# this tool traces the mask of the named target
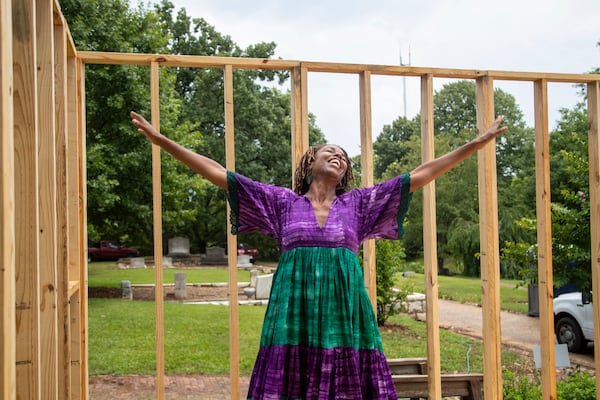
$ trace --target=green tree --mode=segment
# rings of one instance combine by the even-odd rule
[[[150,243],[152,218],[151,207],[150,153],[147,141],[131,129],[128,116],[129,109],[149,110],[149,74],[147,68],[128,66],[89,65],[85,69],[86,91],[88,210],[88,235],[91,240],[103,238],[118,239],[125,243],[144,248]],[[63,0],[61,6],[78,50],[130,52],[134,51],[152,53],[165,51],[167,42],[158,26],[156,16],[142,8],[130,9],[128,1],[108,0],[104,2]],[[169,113],[162,116],[167,125],[177,111],[177,104],[173,103]],[[164,91],[161,95],[161,101],[169,104],[172,100],[172,92]],[[169,80],[168,75],[163,72],[163,78]]]
[[[479,231],[477,165],[477,157],[471,157],[436,181],[437,211],[438,266],[442,271],[445,259],[451,257],[462,267],[467,275],[479,275]],[[513,222],[519,216],[528,215],[535,210],[535,201],[514,202],[515,194],[510,190],[525,185],[518,182],[530,175],[533,168],[533,132],[525,126],[522,113],[516,103],[514,97],[499,89],[495,89],[494,96],[496,115],[506,115],[509,132],[497,140],[497,161],[500,221],[501,237],[506,239],[524,234],[516,229]],[[434,123],[436,156],[440,156],[462,145],[476,135],[475,93],[475,83],[471,81],[460,81],[446,85],[434,95]],[[377,139],[374,148],[377,153],[378,171],[384,171],[382,178],[411,170],[421,163],[419,123],[420,116],[411,121],[400,118]],[[407,227],[404,241],[407,257],[417,257],[422,251],[422,191],[416,191],[407,218]],[[389,143],[399,139],[405,141]]]
[[[290,74],[285,71],[234,70],[234,115],[236,162],[236,171],[259,181],[287,187],[291,186],[291,114],[289,93],[282,93],[276,86],[286,81]],[[225,132],[223,86],[223,71],[219,69],[171,68],[176,77],[175,87],[184,104],[179,121],[195,121],[203,135],[203,141],[193,149],[225,165]],[[218,32],[201,18],[190,18],[184,9],[179,10],[175,17],[172,2],[162,1],[156,8],[166,35],[172,38],[170,52],[177,54],[269,58],[274,55],[275,43],[259,43],[241,50],[229,37]],[[198,211],[197,221],[188,221],[174,233],[187,235],[202,251],[206,246],[223,245],[226,239],[225,197],[221,190],[205,185],[200,190],[195,191],[183,208]],[[238,239],[255,245],[261,249],[261,257],[276,258],[280,249],[274,241],[261,235],[254,234]],[[311,143],[321,143],[325,141],[324,135],[316,125],[314,116],[309,115],[309,133]]]
[[[88,230],[90,239],[113,238],[151,253],[152,233],[151,145],[130,126],[128,112],[133,109],[149,116],[149,71],[147,67],[99,65],[86,66],[88,181]],[[61,5],[78,49],[83,50],[271,58],[274,53],[275,43],[258,43],[241,50],[230,37],[220,33],[201,18],[191,18],[183,8],[176,11],[170,0],[146,7],[142,4],[133,9],[126,0],[62,0]],[[257,180],[287,186],[291,184],[290,145],[290,96],[276,87],[288,79],[288,71],[234,70],[235,131],[237,171]],[[163,133],[193,150],[225,163],[223,75],[222,69],[160,68],[160,85],[161,129]],[[165,238],[183,234],[191,239],[192,251],[202,251],[208,245],[223,244],[226,236],[225,194],[163,152],[162,156],[163,228]],[[261,246],[262,253],[273,256],[278,250],[275,243],[265,237],[243,238]],[[314,116],[309,116],[311,142],[325,142],[324,135],[316,125]]]
[[[551,205],[553,278],[555,288],[572,282],[583,291],[591,290],[591,258],[588,149],[587,130],[587,115],[583,102],[570,109],[562,109],[558,127],[550,134],[551,164],[550,170],[552,201]],[[537,226],[535,217],[520,219],[517,224],[530,232],[531,240],[508,242],[502,257],[506,260],[512,262],[521,269],[523,280],[536,282],[538,270],[527,267],[535,263],[535,254],[537,254],[537,244],[535,238]]]

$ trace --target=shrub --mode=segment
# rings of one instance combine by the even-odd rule
[[[596,399],[595,383],[595,377],[591,376],[588,371],[583,371],[576,369],[557,381],[557,400],[592,400]],[[504,371],[503,396],[504,400],[536,400],[542,397],[541,383],[538,376],[531,378],[524,376],[518,377],[510,371]]]
[[[561,379],[557,384],[557,398],[560,400],[592,400],[596,399],[595,381],[595,377],[591,376],[588,371],[582,371],[578,369],[566,376],[566,379]]]
[[[392,240],[376,240],[376,270],[377,292],[377,322],[381,327],[389,317],[400,311],[394,306],[398,299],[399,295],[393,292],[394,283],[394,274],[400,271],[400,267],[405,257],[404,250],[400,241]]]

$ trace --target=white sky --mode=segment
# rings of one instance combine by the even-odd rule
[[[584,73],[600,65],[600,47],[596,46],[600,39],[600,0],[514,0],[496,1],[474,0],[420,0],[416,1],[388,0],[306,0],[298,2],[279,0],[172,0],[176,7],[185,7],[190,17],[202,17],[219,32],[230,36],[242,48],[260,42],[275,42],[277,46],[275,57],[291,60],[321,61],[367,64],[399,65],[401,56],[403,64],[410,62],[412,66],[547,72]],[[317,124],[324,132],[328,141],[343,146],[352,155],[359,154],[358,76],[310,73],[308,85],[309,95],[309,111],[317,116]],[[374,139],[384,126],[406,112],[410,119],[420,111],[419,78],[392,78],[372,76],[372,114]],[[550,127],[554,126],[559,108],[572,106],[578,101],[577,90],[571,84],[549,84]],[[533,88],[531,83],[497,82],[496,86],[514,95],[529,125],[533,124]],[[435,80],[436,90],[449,81]],[[403,99],[404,87],[406,81],[406,106]]]

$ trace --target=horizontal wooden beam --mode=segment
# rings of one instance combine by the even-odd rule
[[[486,76],[495,80],[526,81],[533,82],[544,78],[547,82],[568,83],[585,83],[600,82],[600,74],[582,74],[539,72],[498,71],[494,70],[459,69],[404,66],[320,62],[230,57],[153,54],[79,51],[77,54],[84,64],[148,65],[156,61],[162,66],[221,68],[230,65],[235,69],[289,70],[300,66],[310,72],[357,74],[368,72],[374,75],[403,76],[412,76],[417,77],[429,75],[435,78],[464,79],[476,79]]]

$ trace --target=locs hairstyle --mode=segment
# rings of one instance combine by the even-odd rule
[[[311,146],[308,149],[301,158],[298,166],[295,171],[294,178],[294,192],[300,195],[303,195],[307,192],[313,177],[309,173],[309,167],[315,159],[315,156],[320,149],[326,146],[324,143],[323,145]],[[342,180],[336,189],[336,195],[339,195],[347,191],[349,183],[354,180],[351,163],[347,153],[343,148],[339,148],[342,150],[347,163],[347,170]]]

